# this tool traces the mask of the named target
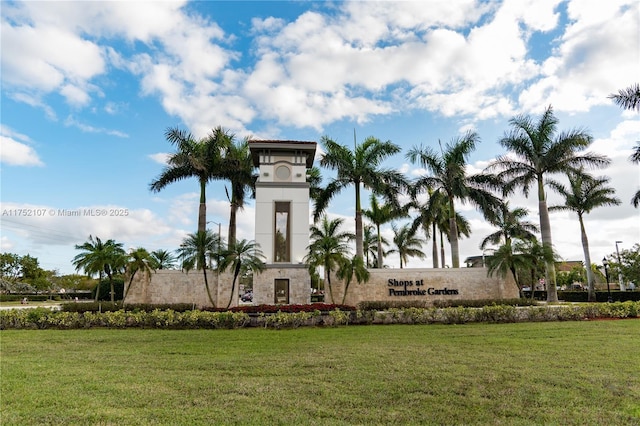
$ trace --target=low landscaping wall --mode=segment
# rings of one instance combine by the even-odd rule
[[[432,304],[437,301],[456,300],[490,300],[511,299],[519,297],[519,290],[511,278],[487,277],[487,270],[483,268],[458,268],[454,269],[446,268],[427,268],[423,269],[369,269],[370,276],[368,282],[359,284],[353,281],[349,286],[345,295],[345,285],[334,277],[332,281],[331,291],[325,287],[325,302],[332,303],[342,303],[355,306],[361,302],[370,301],[424,301]]]
[[[127,294],[125,303],[134,304],[189,304],[198,307],[226,307],[230,300],[233,307],[238,305],[238,282],[234,290],[234,297],[230,297],[233,276],[230,272],[219,274],[212,270],[207,270],[207,279],[213,306],[209,298],[205,285],[204,276],[202,270],[193,270],[187,273],[179,270],[158,270],[150,274],[136,274]]]

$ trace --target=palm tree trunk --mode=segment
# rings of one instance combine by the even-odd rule
[[[342,303],[344,306],[346,299],[346,297],[351,280],[353,277],[350,279],[346,280],[346,282],[343,296],[341,304]]]
[[[328,287],[330,302],[330,303],[334,304],[334,299],[333,299],[331,283],[330,278],[330,270],[325,267],[325,291]]]
[[[206,272],[207,271],[206,267],[204,267],[202,268],[204,277],[205,287],[207,294],[209,300],[212,306],[212,307],[216,307],[216,306],[212,298],[210,290],[208,283],[208,280]]]
[[[363,233],[362,216],[362,212],[360,198],[360,183],[356,181],[355,186],[356,207],[355,216],[355,222],[356,230],[355,228],[356,242],[356,256],[360,258],[360,259],[364,259],[363,252]]]
[[[111,303],[115,303],[115,296],[113,280],[111,272],[107,272],[108,278],[109,278],[110,288],[110,297]]]
[[[452,260],[452,268],[460,268],[459,257],[458,232],[456,219],[454,206],[452,197],[449,200],[449,207],[450,215],[449,219],[450,227],[450,234],[449,238],[451,246]]]
[[[234,202],[231,202],[230,209],[229,229],[228,234],[228,248],[231,249],[236,241],[237,219],[238,204]]]
[[[98,284],[96,288],[96,291],[95,302],[98,302],[99,298],[100,287],[102,279],[103,278],[102,271],[100,271],[99,274],[99,279]]]
[[[591,264],[588,239],[584,225],[583,219],[581,214],[578,215],[581,231],[581,235],[583,250],[585,261],[585,266],[587,279],[588,291],[588,302],[596,302],[596,298],[594,284],[594,279],[593,272],[591,269]]]
[[[241,269],[241,265],[240,262],[238,262],[234,271],[234,276],[232,282],[231,294],[230,299],[226,308],[227,309],[229,309],[232,303],[234,298],[235,286],[237,278],[239,275]]]
[[[205,193],[206,189],[206,180],[200,180],[200,199],[198,219],[198,232],[206,232],[206,197]]]
[[[552,241],[549,215],[544,190],[542,178],[540,177],[538,181],[539,213],[541,236],[543,246],[552,249]],[[547,295],[547,302],[558,302],[556,283],[555,270],[555,264],[553,259],[545,260],[545,276]]]
[[[377,268],[379,269],[383,268],[383,254],[381,238],[380,229],[380,225],[376,223],[377,233],[377,245],[378,243],[377,252],[378,250]]]
[[[515,267],[514,266],[510,266],[510,270],[514,279],[514,281],[519,290],[521,289],[518,278],[517,272]]]
[[[435,221],[432,225],[432,239],[433,245],[432,249],[433,263],[433,268],[438,268],[438,250],[437,239],[436,226]]]
[[[128,284],[124,292],[123,299],[123,306],[124,306],[126,299],[127,296],[133,280],[137,271],[136,269],[132,274]]]
[[[444,232],[440,231],[440,240],[441,268],[445,268],[446,264],[446,261],[444,243],[443,233]]]

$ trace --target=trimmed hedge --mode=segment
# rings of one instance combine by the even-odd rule
[[[69,329],[99,327],[118,328],[166,328],[185,329],[194,328],[227,329],[244,327],[291,328],[302,326],[332,326],[354,324],[462,324],[472,322],[506,323],[517,322],[581,320],[605,318],[638,318],[640,314],[640,302],[627,301],[599,304],[535,306],[519,307],[508,305],[493,305],[476,308],[462,306],[441,308],[419,308],[415,307],[393,308],[385,311],[365,310],[347,310],[335,309],[323,312],[318,309],[310,311],[263,313],[250,315],[245,312],[235,311],[218,312],[194,310],[179,312],[171,309],[165,310],[155,309],[149,312],[141,310],[126,311],[122,309],[114,311],[84,312],[54,311],[46,308],[0,310],[0,330],[13,329]]]
[[[588,291],[558,291],[558,299],[569,302],[588,302]],[[640,291],[612,291],[611,294],[612,301],[624,302],[625,301],[640,301]],[[595,293],[597,302],[608,302],[609,293],[605,291],[597,291]]]
[[[379,311],[391,309],[416,308],[421,308],[425,309],[433,307],[441,308],[448,307],[481,307],[493,305],[528,306],[536,305],[536,302],[529,299],[521,298],[516,299],[502,299],[497,301],[493,299],[477,300],[438,300],[432,303],[425,301],[365,301],[358,304],[357,308],[364,311],[371,310]]]
[[[122,302],[92,302],[90,303],[66,303],[62,304],[60,310],[68,312],[102,312],[123,310],[136,312],[140,311],[149,312],[156,310],[172,310],[178,312],[183,312],[196,310],[195,304],[127,304],[123,305]],[[250,305],[234,307],[230,309],[205,307],[197,310],[212,312],[241,312],[249,314],[272,313],[282,312],[286,313],[309,312],[319,311],[324,312],[332,311],[336,309],[344,311],[354,311],[357,309],[353,306],[318,303],[311,303],[313,304],[295,305]]]

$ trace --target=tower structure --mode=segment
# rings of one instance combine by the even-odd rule
[[[316,142],[274,140],[255,140],[248,142],[254,164],[260,170],[256,184],[255,219],[255,238],[266,258],[266,270],[259,274],[255,274],[253,283],[254,303],[261,304],[305,304],[310,302],[311,281],[307,266],[304,261],[309,243],[309,185],[306,178],[308,169],[312,167],[316,149]]]

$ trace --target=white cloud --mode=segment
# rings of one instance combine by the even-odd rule
[[[632,0],[622,0],[607,2],[598,2],[579,0],[569,1],[567,10],[572,21],[567,27],[554,54],[543,63],[541,79],[523,91],[520,96],[520,102],[527,111],[536,110],[552,103],[557,111],[588,111],[591,106],[609,104],[608,95],[637,81],[640,59],[640,41],[637,30],[640,25],[640,3]]]
[[[26,136],[14,132],[6,126],[1,126],[0,143],[0,162],[7,165],[22,166],[44,166],[44,163],[40,159],[36,151],[25,142],[30,142]],[[15,139],[20,139],[24,141],[23,143]]]
[[[157,234],[162,234],[172,231],[169,227],[149,209],[129,209],[122,206],[106,205],[79,206],[68,208],[62,208],[55,206],[2,202],[0,209],[11,213],[3,217],[3,228],[9,230],[36,245],[68,245],[81,243],[90,235],[96,235],[104,239],[112,238],[123,242],[148,238]]]
[[[117,130],[113,130],[109,129],[96,127],[80,122],[73,116],[68,116],[65,120],[64,124],[67,126],[75,127],[86,133],[103,133],[122,138],[127,138],[130,136],[123,132]]]
[[[167,162],[171,154],[167,153],[157,153],[153,154],[150,154],[147,156],[157,163],[161,164],[162,165],[167,165]]]

